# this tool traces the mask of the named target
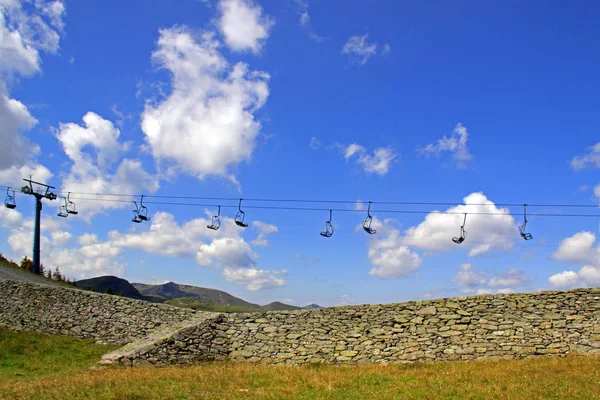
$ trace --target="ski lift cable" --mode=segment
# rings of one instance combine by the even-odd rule
[[[334,199],[330,200],[316,199],[287,199],[265,198],[248,198],[244,197],[244,202],[269,202],[292,203],[311,203],[350,204],[369,204],[365,201],[355,200],[344,200]],[[412,202],[404,201],[371,201],[372,204],[387,205],[416,205],[439,206],[455,206],[459,205],[482,206],[490,205],[488,203],[473,203],[463,204],[456,202],[430,202],[416,201]],[[190,200],[238,201],[240,198],[228,197],[189,196],[155,195],[144,195],[144,198]],[[595,204],[543,204],[527,203],[527,207],[560,207],[567,208],[571,207],[576,208],[598,208],[599,206]],[[71,191],[70,193],[77,195],[92,196],[121,197],[139,198],[141,194],[106,193],[80,192]],[[493,203],[497,206],[508,207],[522,207],[524,203]],[[20,188],[0,185],[0,189],[20,190]]]
[[[464,212],[454,211],[424,210],[377,209],[377,213],[404,214],[420,214],[422,215],[429,214],[464,215]],[[275,206],[254,205],[244,205],[245,209],[289,210],[292,211],[329,211],[331,208],[303,207]],[[145,204],[178,206],[199,207],[211,207],[216,209],[219,205],[218,204],[202,203],[174,202],[152,201],[144,201]],[[600,218],[600,214],[577,214],[555,213],[528,213],[528,216],[543,217],[579,217]],[[76,197],[75,200],[120,203],[132,203],[128,200],[108,199],[103,199],[84,197]],[[474,215],[505,216],[513,215],[508,213],[494,212],[470,212],[467,214]],[[364,210],[349,209],[341,208],[333,208],[332,211],[339,212],[353,212],[364,213]],[[221,208],[232,208],[239,209],[239,205],[228,205],[220,204]],[[236,198],[235,201],[238,202],[240,198]]]

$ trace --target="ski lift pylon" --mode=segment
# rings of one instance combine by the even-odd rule
[[[334,232],[334,228],[331,222],[332,220],[332,209],[329,210],[330,216],[328,221],[326,221],[326,229],[319,234],[324,237],[328,237],[328,238],[332,236]]]
[[[467,213],[464,213],[464,219],[463,224],[460,229],[460,236],[458,237],[453,237],[452,240],[454,243],[459,244],[463,243],[467,236],[467,233],[464,228],[466,224]]]
[[[244,222],[245,218],[245,213],[241,208],[241,204],[243,200],[244,199],[240,198],[239,203],[238,209],[238,213],[236,215],[234,220],[236,224],[237,225],[243,228],[247,228],[248,224]]]
[[[212,219],[211,224],[206,226],[208,227],[207,228],[214,230],[218,230],[220,226],[220,211],[221,207],[219,204],[218,208],[218,212],[217,215],[213,216]]]
[[[372,235],[372,234],[376,234],[377,232],[375,229],[371,228],[372,221],[372,217],[370,214],[370,208],[372,203],[370,200],[368,203],[368,214],[364,221],[363,222],[363,229],[368,233]]]

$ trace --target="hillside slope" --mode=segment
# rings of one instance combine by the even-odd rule
[[[150,285],[139,283],[132,284],[139,292],[145,296],[161,298],[165,300],[171,300],[181,298],[191,298],[203,302],[207,302],[222,306],[235,306],[258,310],[262,306],[247,302],[226,292],[214,289],[178,284],[173,282],[169,282],[161,285]]]
[[[114,276],[103,276],[77,281],[76,286],[82,289],[89,289],[93,284],[94,291],[100,293],[105,293],[108,288],[111,287],[114,294],[118,295],[122,294],[125,297],[142,300],[148,300],[132,285],[127,280]]]

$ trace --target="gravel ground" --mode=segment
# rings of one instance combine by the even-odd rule
[[[16,269],[12,267],[7,266],[3,264],[0,264],[0,280],[4,280],[25,281],[36,283],[64,286],[56,282],[51,281],[47,279],[34,275],[28,272]]]

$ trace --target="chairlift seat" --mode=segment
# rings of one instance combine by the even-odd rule
[[[325,232],[321,232],[320,235],[324,237],[331,237],[333,233],[334,232],[327,231]]]
[[[236,225],[241,226],[239,227],[247,228],[248,226],[248,224],[247,224],[242,221],[236,219],[235,221]]]
[[[220,229],[218,228],[220,227],[212,224],[211,225],[207,225],[208,230],[209,229],[216,230]]]
[[[64,206],[60,206],[59,211],[57,214],[58,217],[62,217],[64,218],[68,217],[69,214],[65,210]]]
[[[132,217],[132,222],[139,223],[143,222],[142,221],[139,217],[134,217],[133,219]]]
[[[150,218],[144,215],[140,214],[139,216],[138,214],[139,219],[143,221],[149,221],[150,219]]]
[[[12,203],[7,203],[5,204],[6,208],[10,209],[14,209],[16,208],[16,204]]]
[[[69,214],[76,215],[78,214],[78,211],[71,210],[67,210],[68,215]]]
[[[532,240],[533,238],[532,234],[530,233],[523,233],[522,231],[521,236],[524,240]]]
[[[377,232],[376,230],[366,226],[363,226],[363,228],[367,233],[373,235],[371,234],[376,234]]]
[[[464,242],[465,238],[461,236],[462,237],[456,237],[452,238],[452,241],[457,244],[460,244]]]

